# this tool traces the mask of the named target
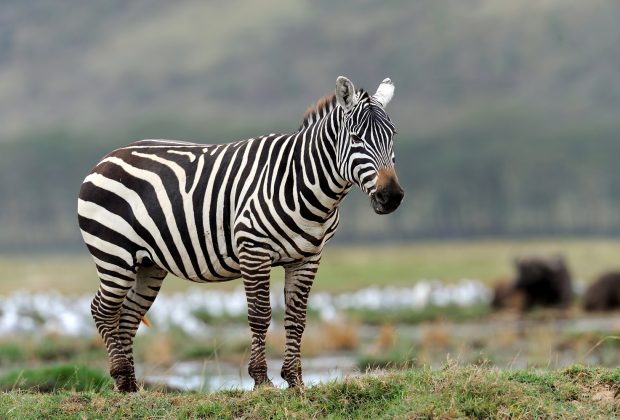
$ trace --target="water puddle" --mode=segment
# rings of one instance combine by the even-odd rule
[[[580,334],[595,333],[610,334],[620,329],[620,313],[609,316],[594,316],[543,320],[521,319],[492,319],[480,322],[462,323],[429,323],[413,326],[401,325],[395,326],[394,333],[399,343],[410,348],[414,359],[422,365],[440,368],[449,358],[463,364],[476,363],[475,359],[479,356],[500,369],[513,369],[535,367],[561,368],[577,363],[593,365],[617,366],[618,360],[616,348],[598,348],[595,343],[600,337],[595,335],[594,341],[579,341]],[[159,369],[151,366],[143,365],[137,367],[137,376],[150,384],[164,384],[175,389],[208,392],[233,389],[251,390],[254,382],[247,373],[247,361],[237,364],[209,359],[204,361],[194,361],[180,362],[167,369]],[[357,366],[359,353],[327,354],[315,357],[302,357],[305,385],[310,386],[360,374],[360,370]],[[272,358],[268,361],[269,375],[276,387],[286,388],[286,382],[280,378],[281,359]],[[371,343],[380,333],[380,327],[360,326],[359,333],[361,342]]]
[[[137,376],[142,378],[148,384],[164,384],[172,388],[185,391],[193,391],[212,392],[222,390],[238,389],[249,390],[253,388],[254,383],[247,373],[247,365],[237,366],[232,364],[208,360],[204,362],[194,361],[177,363],[169,369],[161,370],[151,367],[137,366]],[[304,380],[306,387],[340,379],[360,373],[356,366],[354,357],[345,355],[303,358]],[[283,359],[268,359],[268,375],[276,387],[286,388],[287,384],[280,376],[280,369],[283,363]]]

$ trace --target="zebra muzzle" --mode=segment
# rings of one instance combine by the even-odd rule
[[[401,203],[404,197],[404,190],[400,185],[393,169],[389,170],[380,170],[378,174],[378,178],[376,191],[371,196],[371,200],[374,211],[378,214],[387,214],[391,213],[397,209]]]

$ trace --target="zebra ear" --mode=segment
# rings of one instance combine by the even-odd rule
[[[337,102],[345,111],[349,111],[357,102],[357,97],[355,92],[355,88],[350,80],[343,76],[339,76],[337,79],[335,93]]]
[[[384,109],[392,99],[394,92],[394,85],[390,78],[385,78],[379,86],[376,92],[373,96],[382,106]]]

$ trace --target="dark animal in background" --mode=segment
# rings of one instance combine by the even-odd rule
[[[495,283],[493,297],[491,304],[494,309],[499,309],[519,311],[523,310],[524,306],[525,298],[523,291],[517,289],[513,279],[502,279]]]
[[[570,272],[563,258],[559,257],[528,257],[524,258],[518,258],[515,262],[516,278],[511,282],[503,282],[496,285],[492,304],[494,308],[499,309],[509,308],[525,311],[535,306],[566,308],[572,302],[573,296],[572,282]]]
[[[516,260],[516,266],[517,272],[516,287],[524,292],[525,296],[525,307],[529,308],[536,305],[547,306],[566,307],[572,302],[573,296],[572,282],[570,273],[566,264],[562,257],[543,258],[539,257],[530,257]]]
[[[606,311],[618,309],[620,308],[620,272],[609,272],[602,275],[593,283],[587,288],[584,298],[583,304],[585,311]]]

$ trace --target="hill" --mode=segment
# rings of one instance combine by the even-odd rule
[[[301,2],[236,0],[222,4],[192,0],[171,3],[161,0],[89,4],[75,0],[21,2],[10,0],[0,5],[0,195],[6,198],[0,208],[0,251],[79,249],[80,242],[75,223],[75,194],[84,175],[102,154],[138,138],[173,138],[214,143],[270,132],[288,132],[297,128],[305,107],[333,89],[336,75],[348,74],[357,86],[373,90],[381,79],[390,75],[398,87],[389,111],[399,130],[396,147],[399,175],[407,191],[406,202],[395,216],[375,218],[363,195],[355,193],[347,200],[339,240],[355,240],[514,235],[607,235],[620,233],[620,175],[617,170],[620,93],[619,79],[620,5],[614,0],[560,0],[416,2]]]
[[[295,126],[306,106],[333,88],[336,75],[347,74],[360,85],[372,89],[387,75],[398,84],[393,112],[400,127],[416,136],[457,124],[492,110],[529,115],[544,112],[546,117],[613,117],[620,102],[620,86],[617,81],[618,55],[620,5],[614,0],[525,1],[403,2],[344,1],[293,2],[270,0],[259,5],[248,0],[237,0],[221,4],[191,0],[170,3],[161,0],[128,2],[114,1],[95,5],[73,0],[24,2],[13,0],[3,2],[0,53],[0,134],[4,137],[27,129],[57,126],[110,128],[140,119],[169,115],[204,123],[223,118],[282,123],[280,130]]]

